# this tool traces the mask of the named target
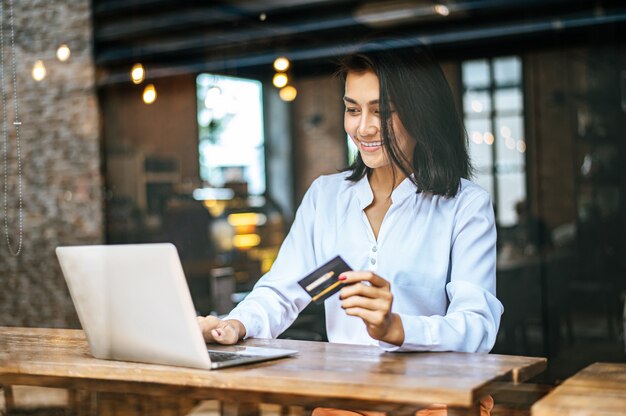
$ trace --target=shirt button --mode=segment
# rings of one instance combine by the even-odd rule
[[[375,252],[373,253],[377,252],[377,246],[373,246],[372,248],[372,252]]]
[[[376,264],[376,260],[375,258],[371,258],[370,261],[371,264],[374,265]]]

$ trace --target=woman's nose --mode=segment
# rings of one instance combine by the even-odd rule
[[[369,117],[365,115],[361,118],[358,128],[357,132],[359,136],[371,136],[376,134],[378,130],[378,127],[373,117]]]

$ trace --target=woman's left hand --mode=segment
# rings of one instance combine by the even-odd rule
[[[348,315],[356,316],[362,319],[366,325],[369,335],[375,339],[396,345],[401,345],[404,341],[404,331],[401,319],[397,314],[391,312],[393,300],[389,282],[383,278],[369,271],[352,271],[342,273],[338,278],[347,285],[340,290],[341,305]],[[369,285],[364,283],[369,281]]]

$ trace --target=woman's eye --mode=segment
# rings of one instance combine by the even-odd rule
[[[354,108],[346,108],[346,113],[350,113],[355,114],[353,113],[358,113],[358,109]]]

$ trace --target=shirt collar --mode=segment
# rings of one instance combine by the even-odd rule
[[[373,199],[373,193],[366,173],[355,185],[356,194],[359,201],[360,208],[364,209],[372,203]],[[411,179],[415,176],[412,174],[411,176],[404,179],[393,191],[391,195],[392,203],[399,204],[409,196],[416,193],[417,189]]]
[[[411,176],[405,178],[394,190],[391,195],[392,203],[398,204],[405,200],[408,196],[416,194],[418,190],[417,186],[412,182],[412,178],[414,178],[414,174],[411,174]]]

